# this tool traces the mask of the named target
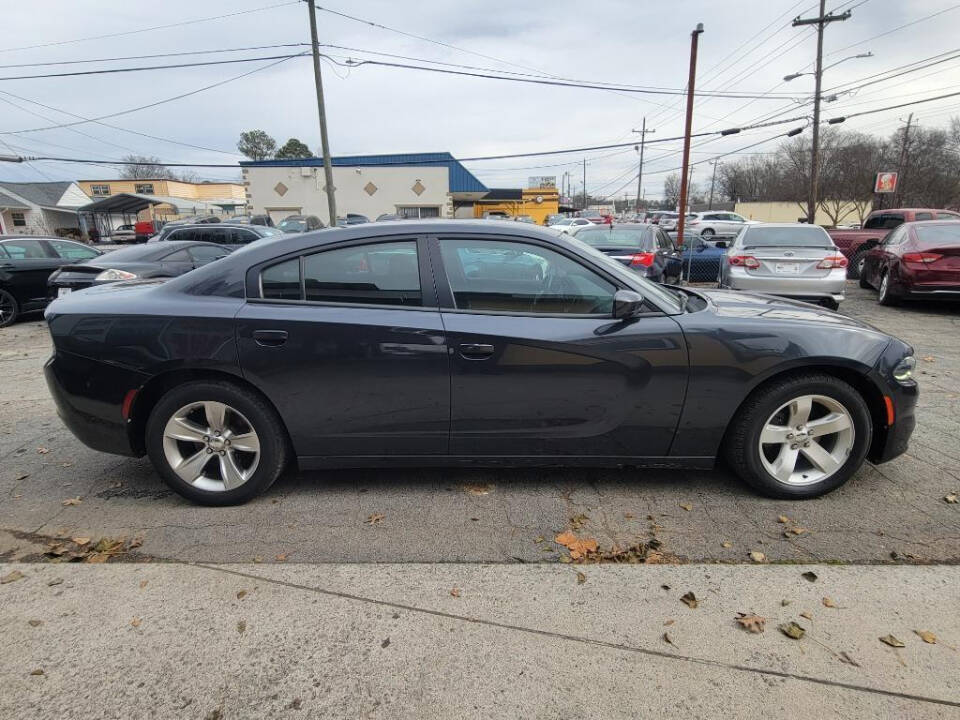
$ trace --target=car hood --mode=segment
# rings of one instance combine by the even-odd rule
[[[794,321],[798,323],[815,324],[821,327],[844,328],[871,332],[884,337],[890,336],[869,324],[809,303],[763,294],[730,290],[696,290],[709,300],[711,311],[719,318],[747,318],[775,320],[779,323]]]

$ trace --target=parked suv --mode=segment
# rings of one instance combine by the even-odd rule
[[[150,242],[181,240],[212,243],[232,248],[237,248],[265,237],[282,234],[279,229],[258,225],[235,225],[224,223],[215,224],[187,225],[174,226],[169,232],[166,225],[159,235],[151,238]]]
[[[733,212],[709,211],[689,214],[685,223],[686,227],[704,238],[708,239],[716,235],[725,235],[732,236],[737,234],[746,224],[756,224],[756,221],[748,220]]]
[[[292,215],[287,217],[277,225],[277,229],[281,232],[286,233],[300,233],[323,229],[325,225],[318,216],[310,215]]]

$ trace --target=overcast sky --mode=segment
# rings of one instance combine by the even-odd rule
[[[615,84],[680,89],[686,84],[691,30],[702,21],[697,89],[745,93],[791,93],[809,101],[814,81],[808,75],[784,84],[783,75],[811,68],[816,46],[814,30],[789,26],[793,16],[815,14],[814,1],[607,0],[528,3],[500,0],[458,1],[319,0],[322,6],[443,43],[436,44],[319,11],[320,43],[357,49],[322,49],[338,60],[372,58],[371,51],[507,71]],[[682,134],[684,101],[679,97],[543,86],[371,66],[352,68],[322,65],[333,154],[449,151],[459,158],[628,142],[646,115],[651,141]],[[17,131],[77,120],[63,111],[91,118],[162,100],[245,73],[268,62],[89,76],[0,81],[0,152],[116,160],[129,153],[155,155],[168,162],[235,162],[239,132],[259,127],[281,142],[295,136],[317,150],[319,138],[310,59],[295,58],[219,87],[107,121],[116,126],[222,152],[214,152],[151,139],[91,123],[64,129],[10,135]],[[39,7],[31,3],[5,2],[0,76],[283,54],[307,48],[250,50],[246,52],[81,65],[9,67],[21,64],[309,42],[307,5],[276,0],[166,0],[162,4],[117,0],[72,0]],[[949,0],[831,0],[827,10],[852,8],[853,18],[827,27],[824,64],[872,50],[874,58],[850,60],[825,73],[825,89],[957,48],[960,5]],[[960,58],[861,90],[824,106],[825,118],[960,90]],[[774,100],[701,98],[695,105],[694,132],[746,125],[770,114],[783,119],[811,113],[811,108],[780,97]],[[468,163],[488,187],[523,186],[530,175],[560,175],[569,170],[581,182],[583,154]],[[587,153],[587,186],[592,194],[636,195],[636,151],[628,149]],[[106,167],[35,162],[31,167],[0,164],[0,180],[110,178],[117,170]],[[665,172],[680,165],[679,141],[647,146],[644,185],[647,198],[661,197]],[[803,121],[710,141],[694,149],[693,160],[704,160],[803,125]],[[850,120],[845,128],[888,135],[911,110],[903,109]],[[944,125],[960,108],[960,96],[914,108],[921,124]],[[275,7],[229,17],[101,39],[85,39],[269,6]],[[223,168],[197,171],[205,178],[237,178],[238,173]],[[709,164],[697,165],[694,181],[709,181]],[[877,38],[873,37],[943,10],[942,14]],[[773,140],[752,150],[765,153],[777,146]]]

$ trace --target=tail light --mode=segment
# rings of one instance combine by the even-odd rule
[[[755,269],[760,267],[760,262],[755,257],[747,255],[736,255],[728,257],[728,263],[732,266],[744,267],[750,269]]]
[[[818,269],[827,269],[846,268],[848,265],[848,260],[843,255],[838,255],[836,256],[830,256],[825,258],[818,263],[816,267]]]
[[[922,252],[917,253],[907,253],[903,255],[903,260],[906,262],[927,264],[935,262],[944,256],[940,255],[942,254]]]
[[[630,262],[630,266],[635,267],[640,266],[649,267],[653,264],[655,257],[655,253],[648,252],[634,254]]]

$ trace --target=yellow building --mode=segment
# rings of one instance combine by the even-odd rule
[[[204,201],[236,200],[238,205],[246,204],[243,183],[211,182],[188,182],[164,179],[116,179],[114,180],[78,180],[77,183],[86,194],[95,200],[123,193],[130,193]]]
[[[539,225],[544,225],[548,215],[559,213],[559,194],[556,188],[534,188],[528,189],[492,188],[483,198],[473,203],[474,218],[484,218],[493,215],[504,215],[511,218],[523,215],[529,216]]]

